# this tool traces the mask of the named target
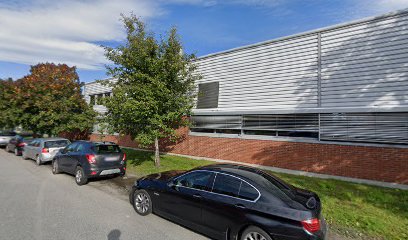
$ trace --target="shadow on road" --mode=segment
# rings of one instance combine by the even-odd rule
[[[110,240],[120,240],[121,233],[120,230],[116,229],[115,229],[111,231],[110,231],[108,235],[107,234],[107,239]]]

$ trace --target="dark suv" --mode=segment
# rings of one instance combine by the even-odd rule
[[[52,162],[52,170],[53,174],[64,172],[75,175],[75,180],[78,185],[83,185],[87,183],[89,178],[98,178],[98,177],[115,175],[124,176],[126,169],[126,154],[121,150],[119,146],[111,142],[100,142],[79,141],[72,143],[59,152],[54,158]]]

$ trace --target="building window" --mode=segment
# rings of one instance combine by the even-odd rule
[[[194,132],[220,133],[221,134],[238,134],[253,135],[276,136],[308,138],[318,138],[319,125],[318,114],[287,114],[283,115],[248,115],[226,116],[192,116],[192,124],[191,131]]]
[[[95,105],[95,95],[90,95],[90,104],[91,106]]]
[[[97,105],[102,105],[103,103],[103,98],[107,98],[112,96],[112,93],[110,92],[106,92],[108,93],[97,94],[89,95],[90,99],[90,105],[92,106],[96,104]]]
[[[197,108],[198,109],[216,108],[218,107],[219,87],[219,82],[212,82],[210,83],[206,83],[198,84]]]
[[[273,115],[245,115],[243,118],[243,129],[245,134],[265,135],[274,136],[292,137],[311,138],[318,138],[319,125],[318,114],[277,114]]]
[[[399,143],[408,144],[408,113],[404,112],[396,112],[392,113],[322,113],[320,123],[320,132],[322,140],[340,141],[359,142],[388,143]]]
[[[202,129],[211,129],[215,130],[216,129],[220,130],[223,129],[241,129],[242,123],[242,116],[192,116],[191,121],[192,119],[193,128]]]
[[[192,123],[191,132],[207,133],[245,135],[251,135],[277,137],[302,138],[306,138],[319,139],[323,141],[336,141],[355,142],[376,143],[399,144],[408,144],[408,112],[397,112],[379,113],[374,112],[372,113],[333,113],[291,114],[246,115],[226,116],[218,116],[196,115],[191,117]]]
[[[96,97],[96,101],[97,105],[102,105],[103,103],[103,94],[97,94]]]

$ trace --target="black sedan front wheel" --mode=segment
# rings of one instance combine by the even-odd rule
[[[144,190],[136,190],[134,194],[133,205],[136,212],[140,215],[145,216],[151,213],[152,211],[152,204],[150,196],[148,192]]]
[[[241,236],[241,240],[255,240],[253,239],[260,240],[272,240],[272,238],[266,232],[259,228],[254,226],[250,226],[243,232]]]
[[[59,168],[59,166],[57,160],[53,160],[52,163],[52,172],[55,176],[55,174],[59,174],[60,173]]]

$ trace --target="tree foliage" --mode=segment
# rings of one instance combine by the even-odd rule
[[[17,114],[19,110],[16,106],[15,96],[16,88],[16,83],[10,78],[6,79],[3,79],[5,80],[0,79],[0,129],[5,128],[9,129],[13,128],[16,123],[18,126],[18,121]]]
[[[19,121],[24,129],[33,131],[35,133],[52,135],[56,135],[62,132],[77,131],[85,131],[93,126],[95,113],[86,103],[81,94],[81,87],[75,67],[69,67],[64,64],[45,63],[32,66],[29,74],[17,82],[16,95],[16,100],[19,110]]]
[[[118,81],[112,85],[113,89],[113,97],[105,99],[105,105],[108,110],[104,118],[111,131],[129,135],[142,146],[148,146],[155,143],[156,153],[156,166],[160,166],[158,139],[167,137],[174,140],[176,136],[175,130],[180,127],[188,125],[188,120],[184,117],[189,115],[193,106],[194,94],[194,82],[201,77],[196,73],[195,56],[183,53],[183,48],[179,37],[176,28],[171,28],[169,33],[157,40],[153,34],[146,31],[145,24],[134,15],[128,16],[122,16],[127,35],[126,43],[115,48],[105,47],[105,55],[114,64],[107,67],[108,74]]]

